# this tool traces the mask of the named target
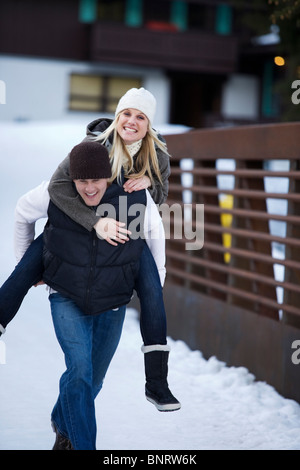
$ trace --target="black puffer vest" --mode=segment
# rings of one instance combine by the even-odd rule
[[[131,299],[135,282],[139,269],[139,260],[146,241],[141,236],[114,247],[104,240],[98,238],[95,231],[90,232],[75,222],[50,202],[48,210],[48,221],[44,231],[44,265],[45,269],[43,277],[44,282],[60,293],[72,299],[85,314],[94,315],[127,304]],[[139,221],[143,221],[143,215],[134,211],[133,205],[138,203],[143,212],[146,205],[146,196],[145,191],[138,191],[127,194],[117,183],[113,183],[107,190],[101,201],[101,206],[108,203],[115,211],[117,220],[122,220],[124,212],[120,205],[127,207],[127,228]],[[129,217],[130,207],[134,215]]]

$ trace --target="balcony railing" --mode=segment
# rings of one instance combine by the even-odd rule
[[[233,37],[226,37],[208,33],[198,32],[159,31],[141,28],[130,28],[123,25],[111,24],[96,22],[92,28],[90,52],[92,61],[109,61],[137,65],[159,67],[166,69],[196,72],[219,73],[230,73],[235,70],[237,55],[237,39]]]

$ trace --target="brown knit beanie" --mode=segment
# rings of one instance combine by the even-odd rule
[[[73,148],[70,153],[70,176],[72,180],[79,179],[95,179],[110,178],[112,174],[108,151],[104,146],[97,142],[82,142]]]

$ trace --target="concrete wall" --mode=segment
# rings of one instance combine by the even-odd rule
[[[143,86],[148,89],[156,96],[158,103],[157,111],[154,124],[167,123],[169,115],[169,84],[168,80],[162,71],[142,68],[138,67],[120,66],[105,64],[94,64],[77,61],[71,61],[29,58],[0,55],[0,79],[6,86],[6,104],[0,107],[0,120],[22,120],[59,119],[78,115],[77,112],[68,111],[69,76],[72,72],[77,73],[94,73],[127,76],[135,75],[142,78]],[[100,113],[85,113],[89,116],[87,120],[98,117]]]

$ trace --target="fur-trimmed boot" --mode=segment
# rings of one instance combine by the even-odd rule
[[[168,360],[170,348],[168,345],[157,345],[142,346],[142,352],[144,353],[145,373],[146,379],[145,392],[147,400],[154,404],[159,411],[174,411],[180,409],[181,405],[178,400],[174,397],[169,389],[167,380],[168,370]]]
[[[74,450],[70,441],[70,440],[61,434],[60,433],[52,421],[51,425],[53,430],[56,434],[56,439],[53,447],[52,450]]]

